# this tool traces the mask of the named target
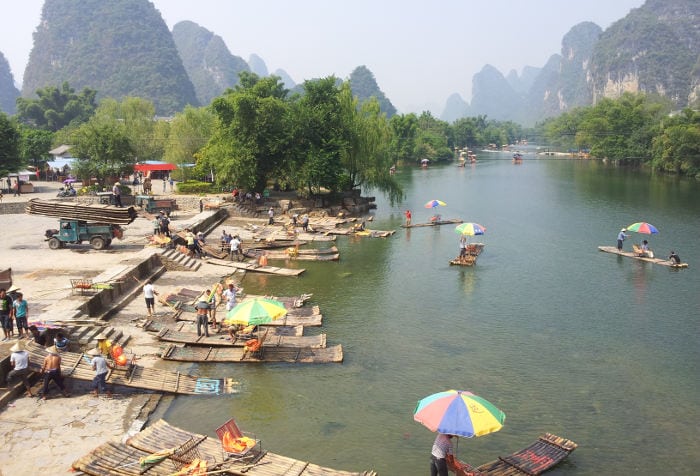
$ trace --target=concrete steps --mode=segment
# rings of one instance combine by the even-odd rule
[[[161,254],[161,258],[165,267],[167,270],[188,271],[197,271],[201,266],[201,261],[197,259],[190,257],[176,249],[167,249]]]

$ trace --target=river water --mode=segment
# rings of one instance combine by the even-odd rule
[[[379,194],[371,228],[398,231],[388,239],[338,237],[340,263],[301,263],[308,271],[297,279],[248,274],[243,282],[246,292],[288,295],[312,293],[324,316],[322,331],[328,333],[328,344],[342,343],[345,357],[344,364],[310,365],[219,365],[182,367],[205,375],[234,376],[244,385],[240,395],[215,398],[178,397],[164,417],[174,424],[213,436],[216,427],[233,415],[244,430],[254,431],[269,451],[335,468],[350,470],[374,469],[383,475],[427,475],[433,434],[411,419],[418,399],[445,389],[467,389],[490,400],[508,415],[501,432],[459,441],[458,456],[476,466],[524,447],[545,431],[575,440],[580,447],[550,474],[695,474],[700,464],[700,377],[700,249],[700,187],[697,182],[613,168],[597,161],[538,159],[528,155],[521,166],[512,164],[507,154],[480,154],[478,163],[462,169],[452,165],[400,170],[397,175],[408,195],[404,203],[393,207]],[[433,211],[422,207],[429,199],[443,199],[442,216],[476,222],[486,227],[486,234],[477,239],[487,245],[474,268],[449,267],[448,261],[458,253],[458,238],[453,226],[402,229],[404,209],[411,208],[414,223],[426,222]],[[619,228],[637,221],[652,222],[661,232],[651,237],[632,234],[624,248],[647,237],[658,256],[675,249],[691,268],[678,270],[597,251],[597,245],[614,245]]]

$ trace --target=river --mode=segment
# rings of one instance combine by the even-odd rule
[[[242,283],[247,292],[289,295],[312,293],[324,316],[323,330],[330,344],[343,344],[344,364],[310,365],[218,365],[185,367],[208,375],[233,375],[243,383],[242,394],[223,398],[177,398],[164,417],[175,425],[214,436],[214,429],[233,415],[244,430],[254,431],[268,451],[345,470],[375,469],[382,475],[427,475],[433,434],[411,419],[417,400],[432,393],[452,388],[469,390],[491,401],[508,415],[501,432],[459,441],[458,457],[476,466],[524,447],[542,433],[551,432],[578,442],[579,448],[550,474],[695,474],[700,464],[697,430],[700,426],[700,249],[700,185],[695,181],[617,168],[595,161],[537,159],[528,154],[521,165],[512,164],[507,154],[479,154],[479,162],[461,169],[454,165],[400,169],[397,175],[408,195],[404,203],[392,207],[379,193],[371,229],[398,230],[388,239],[338,237],[340,263],[301,263],[308,271],[298,279],[249,274]],[[486,234],[477,239],[487,245],[474,268],[449,267],[448,261],[458,253],[458,238],[453,226],[402,229],[404,209],[413,210],[413,223],[426,222],[433,211],[422,207],[429,199],[443,199],[442,216],[476,222],[486,227]],[[650,237],[633,234],[624,247],[647,238],[659,257],[675,249],[690,268],[682,271],[597,251],[598,245],[613,245],[620,228],[637,221],[652,222],[661,232]]]

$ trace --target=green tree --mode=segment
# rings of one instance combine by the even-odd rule
[[[84,179],[96,177],[101,184],[108,185],[109,181],[122,175],[133,171],[133,165],[135,161],[135,153],[130,140],[123,124],[109,120],[105,121],[95,118],[80,126],[73,135],[73,146],[72,151],[78,159],[74,169],[79,176]]]
[[[168,139],[165,146],[165,153],[164,158],[167,162],[179,165],[183,175],[183,179],[187,179],[187,167],[182,166],[195,162],[195,154],[204,147],[212,136],[215,126],[215,117],[209,108],[198,108],[187,106],[183,112],[176,114],[170,125]]]
[[[225,95],[214,100],[211,106],[217,120],[212,138],[197,156],[196,172],[203,176],[211,170],[215,170],[217,183],[235,184],[246,189],[259,190],[265,187],[267,180],[284,167],[289,148],[291,127],[289,127],[289,104],[286,100],[287,91],[277,76],[261,78],[252,73],[244,72],[240,74],[241,81],[234,90],[227,90]]]
[[[96,91],[85,87],[79,95],[69,86],[68,82],[64,82],[60,89],[54,86],[49,86],[36,91],[37,99],[17,98],[17,104],[18,116],[21,121],[29,125],[55,132],[72,123],[77,124],[86,122],[94,112],[96,108],[95,98]]]
[[[700,176],[700,113],[686,108],[681,114],[663,122],[661,126],[661,133],[653,139],[652,156],[652,164],[656,169],[694,176]]]
[[[22,165],[22,161],[19,154],[20,142],[20,135],[16,127],[6,114],[0,112],[0,177],[19,170]]]
[[[392,116],[390,120],[390,126],[392,130],[391,145],[391,154],[394,164],[403,163],[408,163],[416,160],[415,152],[418,129],[418,120],[416,115],[412,113],[410,114]]]
[[[358,99],[354,97],[347,82],[342,87],[340,93],[340,103],[342,110],[347,148],[341,155],[343,169],[348,178],[347,186],[349,190],[365,186],[376,188],[387,193],[392,204],[403,199],[403,191],[389,170],[393,163],[391,149],[392,128],[381,108],[379,101],[373,98],[365,101],[360,105]]]
[[[157,124],[155,117],[155,107],[151,101],[136,97],[127,97],[120,101],[108,98],[101,101],[95,112],[95,118],[100,124],[113,123],[114,127],[120,129],[127,138],[138,161],[161,160],[163,156],[165,144],[164,139],[156,134]]]
[[[36,129],[20,124],[19,129],[20,137],[19,154],[23,162],[39,168],[41,162],[48,160],[54,135],[51,131]]]

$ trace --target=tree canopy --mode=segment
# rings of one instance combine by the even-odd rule
[[[9,173],[18,171],[22,164],[19,154],[20,136],[18,130],[6,114],[0,111],[0,177]]]
[[[96,91],[85,87],[80,94],[76,94],[66,81],[59,88],[52,85],[36,90],[37,99],[17,98],[17,107],[19,119],[26,124],[55,132],[71,124],[76,125],[87,121],[97,108],[95,101]]]

